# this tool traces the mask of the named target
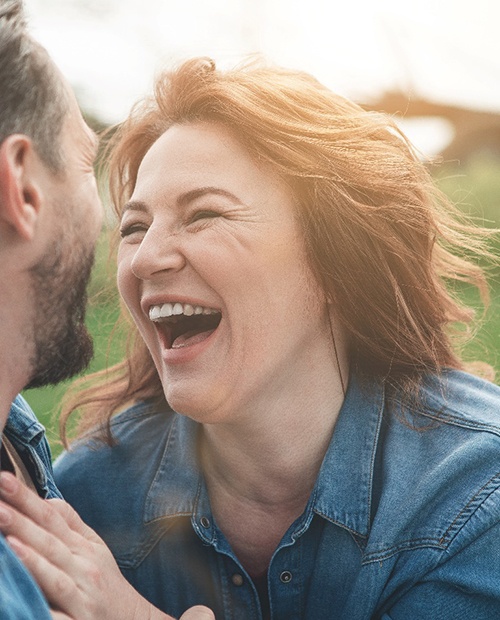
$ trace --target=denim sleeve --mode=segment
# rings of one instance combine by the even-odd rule
[[[416,584],[385,614],[381,616],[381,620],[407,620],[411,618],[433,618],[441,620],[455,620],[459,618],[468,618],[476,620],[490,620],[500,617],[500,522],[497,522],[485,532],[475,539],[463,545],[457,553],[453,553],[453,542],[445,555],[445,560]]]
[[[38,587],[27,571],[7,545],[4,538],[0,534],[0,619],[5,620],[51,620],[51,615],[47,603]]]

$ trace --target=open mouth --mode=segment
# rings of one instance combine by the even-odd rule
[[[178,303],[167,303],[160,306],[152,306],[149,311],[149,317],[155,324],[158,330],[162,335],[167,349],[178,349],[196,344],[206,339],[217,329],[222,317],[220,311],[215,309]]]

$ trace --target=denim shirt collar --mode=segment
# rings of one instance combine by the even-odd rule
[[[23,460],[41,497],[62,497],[53,480],[50,449],[45,436],[45,428],[38,420],[28,404],[22,396],[18,395],[12,403],[7,422],[3,432],[10,441]]]
[[[369,533],[375,462],[376,453],[385,403],[383,384],[372,381],[364,380],[362,386],[356,376],[351,376],[345,399],[338,417],[330,444],[324,458],[317,482],[313,510],[318,514],[360,536],[367,537]]]
[[[175,413],[162,458],[151,484],[145,501],[144,520],[147,523],[166,517],[183,516],[189,516],[194,513],[196,500],[201,482],[201,473],[198,467],[197,446],[198,424],[189,418]]]
[[[20,445],[24,447],[31,446],[36,449],[44,435],[45,429],[36,418],[24,399],[18,395],[12,404],[7,422],[5,426],[4,432],[16,447]]]
[[[351,376],[345,399],[340,411],[331,441],[324,458],[308,507],[318,515],[345,528],[364,538],[369,532],[372,491],[375,462],[375,456],[384,408],[384,388],[380,383],[363,381],[362,387],[356,376]],[[209,510],[207,492],[198,463],[197,450],[198,424],[189,418],[176,414],[174,418],[161,461],[150,487],[145,501],[144,518],[145,523],[176,516],[192,516],[194,523],[199,521],[199,516]],[[207,530],[204,537],[211,535]]]

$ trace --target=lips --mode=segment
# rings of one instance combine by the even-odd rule
[[[222,318],[221,312],[217,309],[198,305],[185,304],[180,302],[168,303],[151,306],[149,310],[149,317],[154,323],[162,338],[167,349],[178,349],[188,347],[207,339],[217,328]]]

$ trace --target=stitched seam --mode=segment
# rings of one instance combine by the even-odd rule
[[[154,501],[150,496],[151,489],[156,483],[158,479],[162,474],[160,474],[161,467],[165,458],[166,453],[169,448],[172,439],[172,435],[174,432],[174,424],[172,423],[169,428],[163,451],[162,452],[154,477],[147,490],[142,516],[144,523],[150,523],[146,519],[146,515],[151,508]]]
[[[323,518],[331,523],[340,527],[344,529],[350,533],[360,538],[365,539],[368,537],[362,534],[355,530],[349,527],[342,522],[333,519],[327,515],[324,514],[315,508],[314,511],[317,515]]]
[[[467,522],[474,513],[484,502],[491,494],[498,490],[500,483],[500,473],[491,479],[481,488],[458,514],[449,526],[444,534],[439,538],[422,538],[410,539],[397,545],[366,554],[362,562],[363,564],[375,561],[386,559],[402,551],[406,551],[420,548],[431,547],[445,551],[459,531]],[[494,488],[490,490],[492,484]]]
[[[447,403],[442,403],[433,393],[426,390],[425,393],[427,402],[434,404],[435,415],[424,411],[418,412],[423,416],[436,420],[443,421],[473,429],[479,429],[490,432],[500,437],[500,427],[489,423],[475,422],[460,415],[460,412],[453,408]],[[445,408],[448,412],[444,413]]]
[[[491,494],[493,494],[500,487],[500,472],[493,477],[478,491],[458,514],[440,539],[440,543],[445,544],[448,546],[456,535],[464,525]],[[490,485],[494,487],[490,491],[489,489]],[[455,527],[455,531],[453,534],[452,532]]]
[[[120,556],[116,556],[115,559],[117,564],[120,568],[137,569],[160,541],[164,534],[165,533],[158,531],[148,537],[144,544],[133,546],[133,547],[128,554],[124,554]]]
[[[475,423],[472,421],[448,413],[442,414],[437,411],[435,415],[427,412],[419,412],[420,416],[432,419],[436,421],[448,423],[464,428],[467,428],[473,430],[480,430],[485,432],[489,432],[497,436],[500,436],[500,428],[495,426],[484,423]]]
[[[434,548],[443,551],[447,548],[441,543],[441,539],[433,538],[422,538],[420,539],[411,539],[397,545],[366,554],[362,560],[362,564],[366,564],[387,559],[403,551],[410,551],[425,548]]]

